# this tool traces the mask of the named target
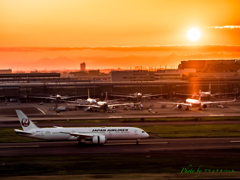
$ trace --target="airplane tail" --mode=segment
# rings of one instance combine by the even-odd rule
[[[38,128],[24,113],[20,110],[16,110],[16,112],[18,116],[20,123],[24,131],[28,131],[29,130]]]
[[[108,96],[106,91],[105,101],[107,102],[108,100]]]
[[[88,88],[88,97],[90,100],[90,92]]]
[[[201,102],[201,98],[202,94],[201,90],[199,90],[199,96],[198,101]]]

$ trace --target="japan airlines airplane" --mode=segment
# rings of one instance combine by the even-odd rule
[[[186,106],[186,110],[190,110],[188,109],[194,107],[198,108],[198,110],[202,110],[202,108],[207,108],[207,105],[214,104],[218,104],[225,103],[234,102],[236,99],[228,101],[206,101],[202,102],[201,99],[201,94],[198,99],[194,99],[190,98],[186,99],[186,102],[181,102],[177,103],[171,102],[158,102],[158,103],[166,105],[168,104],[171,105],[177,105],[173,108],[176,109],[180,109],[184,106]],[[199,92],[200,94],[202,93],[200,92]]]
[[[105,144],[109,140],[136,140],[137,145],[140,139],[149,137],[149,135],[143,130],[139,128],[129,127],[87,127],[89,128],[76,127],[62,128],[64,127],[44,128],[40,128],[35,125],[21,110],[16,110],[19,120],[23,130],[14,129],[15,133],[19,135],[38,139],[58,141],[79,141],[79,144],[81,144],[85,141],[89,141],[95,144]]]

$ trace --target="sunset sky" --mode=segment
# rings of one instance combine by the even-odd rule
[[[128,68],[138,66],[148,67],[153,66],[162,67],[166,65],[171,66],[177,66],[182,60],[199,59],[240,59],[240,0],[234,0],[132,0],[0,0],[0,55],[1,69],[6,68],[12,68],[13,70],[28,69],[40,69],[79,68],[80,62],[86,62],[88,68],[92,69],[115,68]],[[198,32],[198,39],[193,33],[193,39],[189,38],[188,33],[191,28],[195,28]]]

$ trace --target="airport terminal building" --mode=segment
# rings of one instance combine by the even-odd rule
[[[111,97],[111,93],[115,93],[128,94],[138,92],[149,94],[161,94],[159,93],[167,94],[166,98],[175,97],[177,92],[183,92],[188,93],[197,92],[200,90],[207,91],[210,83],[212,87],[212,93],[222,92],[236,92],[239,96],[240,86],[240,65],[239,61],[228,60],[220,61],[207,60],[201,61],[190,60],[188,61],[182,61],[178,69],[169,69],[154,71],[141,70],[135,71],[128,70],[126,71],[113,71],[109,73],[109,78],[101,79],[103,77],[95,75],[91,77],[88,74],[88,78],[83,80],[81,76],[72,76],[65,77],[58,73],[10,73],[0,74],[0,99],[5,100],[5,99],[16,98],[20,99],[22,102],[35,101],[28,96],[37,95],[54,95],[58,94],[63,95],[74,96],[87,95],[88,88],[92,97],[104,98],[106,91]]]

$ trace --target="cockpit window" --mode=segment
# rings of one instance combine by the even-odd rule
[[[142,133],[145,133],[143,130]]]

